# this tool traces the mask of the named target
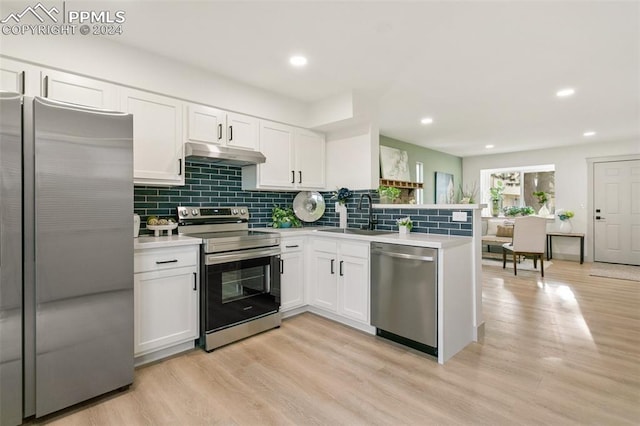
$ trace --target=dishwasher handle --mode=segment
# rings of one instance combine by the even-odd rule
[[[379,251],[375,251],[371,253],[390,257],[411,260],[417,260],[430,262],[434,262],[434,257],[430,256],[424,256],[414,255],[402,253],[387,252]]]

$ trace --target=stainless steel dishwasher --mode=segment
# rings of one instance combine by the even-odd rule
[[[376,327],[376,334],[389,339],[437,356],[437,249],[373,242],[371,246],[371,324]]]

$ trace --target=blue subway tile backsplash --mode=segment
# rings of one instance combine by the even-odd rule
[[[162,187],[136,186],[134,192],[134,209],[141,217],[143,225],[141,228],[144,232],[147,216],[175,217],[177,205],[202,206],[242,205],[250,208],[251,216],[249,223],[251,227],[267,227],[271,221],[271,212],[274,205],[282,207],[291,206],[297,192],[285,192],[243,191],[241,187],[242,168],[237,167],[211,164],[187,159],[186,165],[185,186],[168,188]],[[377,229],[386,230],[397,230],[396,218],[410,216],[414,222],[413,232],[472,236],[472,210],[467,210],[467,222],[452,222],[452,210],[444,209],[410,209],[386,208],[372,210],[378,219]],[[355,191],[347,201],[348,227],[362,227],[368,224],[369,201],[365,197],[362,210],[358,210],[358,202],[363,194],[370,193],[374,203],[378,203],[379,199],[376,191]],[[322,192],[326,203],[325,213],[318,221],[304,225],[313,226],[339,226],[339,218],[335,208],[335,201],[331,199],[333,192]]]

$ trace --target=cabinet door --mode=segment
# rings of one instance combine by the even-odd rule
[[[337,258],[336,253],[331,253],[314,250],[312,254],[310,275],[312,295],[311,304],[330,311],[337,312]]]
[[[191,340],[195,340],[198,336],[198,313],[197,268],[179,268],[162,271],[134,274],[134,351],[137,356]]]
[[[0,90],[12,92],[32,96],[40,95],[39,69],[31,65],[17,61],[4,58],[0,58]]]
[[[68,73],[50,70],[44,70],[42,73],[42,80],[43,96],[55,100],[96,108],[114,110],[118,110],[118,87],[112,84]]]
[[[256,151],[258,148],[258,119],[245,115],[234,113],[227,113],[227,145],[231,147],[251,150]]]
[[[282,267],[281,282],[281,310],[284,312],[290,309],[296,308],[304,305],[304,273],[303,264],[304,260],[302,251],[286,253],[281,254]]]
[[[293,130],[291,127],[284,125],[262,120],[260,122],[260,134],[259,151],[263,153],[266,158],[266,162],[257,166],[259,183],[260,187],[266,187],[294,188],[294,179]]]
[[[301,189],[305,188],[324,189],[326,184],[325,171],[325,140],[323,135],[304,129],[296,129],[295,136],[295,154],[296,176],[296,186]]]
[[[158,185],[177,185],[184,184],[183,144],[181,139],[182,119],[182,104],[174,99],[136,90],[122,88],[122,110],[134,115],[134,182],[139,184]]]
[[[186,139],[189,141],[211,143],[220,144],[224,144],[226,133],[225,119],[226,115],[224,111],[214,108],[198,105],[187,105],[187,132]]]
[[[340,277],[340,306],[339,313],[344,316],[369,324],[369,264],[368,259],[357,257],[342,255],[339,262],[338,269]]]

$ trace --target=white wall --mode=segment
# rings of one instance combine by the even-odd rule
[[[625,155],[640,154],[640,140],[633,141],[603,142],[576,146],[511,153],[469,157],[463,158],[463,180],[465,185],[471,185],[475,182],[480,183],[480,170],[497,168],[527,166],[546,164],[555,164],[555,190],[556,207],[573,210],[576,214],[572,221],[574,232],[581,232],[587,234],[587,242],[585,246],[585,252],[586,260],[592,260],[591,239],[591,230],[587,229],[589,211],[587,210],[589,191],[587,164],[587,158]],[[579,259],[579,248],[573,238],[554,239],[553,254],[558,258]],[[560,223],[556,218],[556,227]]]
[[[15,37],[3,36],[1,53],[6,56],[40,65],[80,74],[200,103],[285,123],[306,127],[308,120],[309,106],[305,103],[231,80],[208,71],[174,61],[160,56],[99,37],[54,37],[27,36]]]

